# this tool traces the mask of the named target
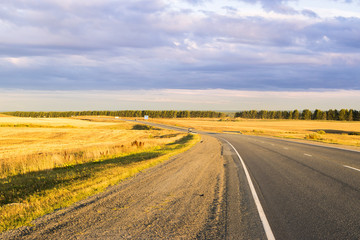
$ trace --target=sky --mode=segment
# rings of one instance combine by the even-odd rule
[[[161,0],[133,0],[129,1],[115,0],[2,0],[0,6],[0,111],[122,110],[127,109],[231,110],[262,109],[273,110],[349,108],[360,109],[360,0]]]

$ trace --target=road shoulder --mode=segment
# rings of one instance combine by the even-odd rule
[[[108,189],[106,192],[99,194],[77,203],[70,207],[42,217],[34,221],[32,227],[25,227],[10,231],[0,235],[1,239],[93,239],[116,239],[129,238],[133,239],[174,238],[180,239],[209,238],[224,238],[223,210],[222,212],[224,181],[224,163],[221,154],[221,143],[213,137],[202,136],[202,141],[188,151],[178,155],[163,163],[138,174],[134,177]]]

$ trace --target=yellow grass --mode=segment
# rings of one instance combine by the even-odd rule
[[[104,191],[107,187],[118,183],[125,178],[130,177],[143,170],[166,160],[173,155],[183,152],[192,147],[201,138],[197,135],[187,135],[182,138],[169,144],[163,145],[145,150],[143,149],[133,153],[123,154],[115,158],[75,165],[71,167],[56,168],[51,171],[45,171],[33,172],[21,175],[11,176],[0,180],[0,232],[6,230],[29,224],[32,220],[38,217],[51,212],[55,209],[63,208],[68,206],[75,202],[97,193]]]
[[[360,135],[350,135],[353,133],[360,133],[360,122],[334,121],[316,121],[294,120],[253,120],[239,119],[235,120],[213,119],[150,119],[154,122],[173,125],[205,131],[218,132],[225,132],[238,131],[248,135],[255,135],[270,136],[284,138],[301,139],[310,140],[328,143],[360,147]]]
[[[126,122],[94,122],[70,119],[42,119],[7,117],[0,117],[0,178],[16,174],[48,169],[91,161],[118,154],[131,152],[139,148],[148,148],[173,141],[181,137],[179,134],[169,135],[172,131],[162,130],[149,130],[143,131],[131,130],[134,124]],[[159,138],[166,135],[171,136],[170,138]],[[133,144],[135,142],[142,144]]]
[[[74,119],[39,119],[8,117],[0,117],[0,232],[28,224],[35,218],[51,212],[55,209],[62,208],[96,193],[103,191],[108,187],[147,168],[155,165],[167,159],[171,156],[187,150],[200,140],[199,135],[189,135],[168,130],[155,129],[145,130],[133,130],[135,123],[117,121],[97,122]]]

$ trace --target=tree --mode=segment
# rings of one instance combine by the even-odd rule
[[[289,110],[287,119],[293,119],[293,113],[294,112],[290,111]]]
[[[312,114],[310,110],[308,109],[304,109],[302,112],[301,118],[304,120],[311,120]]]
[[[290,118],[289,118],[291,114],[291,112],[287,111],[282,111],[282,118],[285,119],[292,119]]]
[[[321,120],[323,117],[323,112],[321,110],[317,109],[314,111],[314,113],[312,117],[313,120]]]
[[[353,120],[356,121],[360,121],[360,111],[354,110],[353,113]]]
[[[349,121],[353,121],[353,111],[354,110],[350,109],[347,115],[347,120]]]
[[[327,120],[336,120],[336,115],[334,110],[331,109],[327,111]]]
[[[338,116],[338,120],[343,121],[347,120],[346,119],[347,111],[346,109],[341,109],[339,112]]]
[[[296,119],[297,121],[300,117],[300,114],[298,110],[294,110],[292,114],[292,119]]]
[[[267,111],[266,110],[262,110],[258,112],[258,118],[260,119],[264,119],[268,118],[267,115]]]
[[[282,112],[280,111],[276,111],[275,114],[275,119],[282,119],[283,117]]]

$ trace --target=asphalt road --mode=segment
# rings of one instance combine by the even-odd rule
[[[231,239],[282,239],[360,239],[360,152],[288,141],[277,139],[236,134],[219,134],[200,132],[218,138],[223,144],[222,153],[225,159],[226,183],[225,195],[226,217],[226,238]],[[249,174],[261,207],[264,213],[259,215],[259,208],[256,204],[245,172],[244,165]],[[240,163],[239,155],[244,164]],[[263,218],[268,222],[267,226]]]
[[[218,138],[227,140],[233,145],[243,160],[249,172],[269,224],[276,239],[360,239],[360,152],[329,148],[269,138],[241,135],[219,134],[212,134]],[[248,237],[266,239],[262,229],[256,223],[260,219],[256,215],[245,178],[245,174],[239,158],[231,147],[227,146],[223,154],[228,157],[227,175],[228,213],[228,238],[233,239],[241,238],[247,239],[236,230],[245,231],[241,227],[241,222],[235,219],[241,219],[248,214]],[[224,146],[230,144],[223,140]],[[239,194],[244,196],[236,198]]]

